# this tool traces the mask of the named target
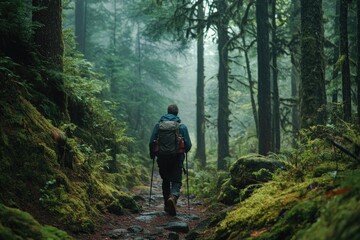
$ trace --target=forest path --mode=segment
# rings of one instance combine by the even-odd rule
[[[161,179],[156,168],[154,174],[151,202],[149,207],[149,189],[143,190],[133,190],[138,202],[142,207],[141,213],[131,214],[131,213],[120,216],[108,213],[105,217],[105,222],[101,226],[97,226],[94,234],[80,235],[73,236],[75,239],[84,240],[98,240],[115,239],[138,240],[147,240],[184,239],[188,232],[196,228],[198,224],[209,216],[209,213],[205,211],[205,206],[201,200],[194,199],[190,199],[190,210],[188,207],[187,191],[186,186],[182,186],[182,195],[179,199],[177,205],[177,216],[171,216],[164,212],[163,200],[161,190]]]

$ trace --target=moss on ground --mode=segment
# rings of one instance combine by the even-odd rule
[[[317,218],[319,210],[319,203],[323,198],[324,189],[327,184],[332,185],[331,179],[327,178],[307,179],[303,182],[284,181],[279,176],[277,179],[264,184],[255,190],[250,197],[236,205],[232,211],[228,212],[225,218],[221,221],[212,229],[208,229],[206,234],[211,239],[290,239],[299,230],[311,225]]]
[[[74,239],[65,232],[54,227],[46,225],[44,226],[39,224],[29,213],[21,211],[17,209],[5,207],[4,205],[0,204],[0,239],[14,240],[31,239],[41,239],[64,240],[69,240]]]
[[[260,188],[256,189],[250,197],[236,205],[228,213],[212,226],[208,226],[208,229],[197,238],[200,239],[226,239],[230,240],[234,239],[254,239],[263,240],[292,239],[321,239],[360,239],[360,227],[358,223],[360,220],[360,170],[347,170],[338,174],[336,179],[330,174],[323,174],[322,177],[314,178],[304,178],[304,182],[294,181],[289,181],[286,173],[282,175],[277,175],[273,181],[263,184]]]
[[[40,216],[45,213],[50,224],[56,224],[70,232],[92,232],[102,213],[109,211],[116,205],[116,213],[123,214],[127,211],[135,212],[139,211],[139,207],[129,194],[122,192],[128,185],[141,183],[141,171],[127,166],[122,166],[121,173],[106,173],[102,166],[108,157],[106,153],[86,152],[83,146],[87,139],[80,139],[75,136],[67,139],[67,143],[64,149],[65,155],[59,159],[60,149],[50,134],[54,130],[61,133],[61,130],[53,126],[50,121],[43,117],[32,104],[21,96],[14,96],[11,102],[5,101],[0,101],[0,157],[2,161],[0,165],[0,202],[6,205],[28,211]],[[8,235],[14,234],[1,222],[2,234]],[[46,233],[54,230],[50,226],[40,230]],[[67,165],[62,163],[64,159],[68,161]],[[95,163],[89,162],[95,159]],[[15,235],[13,239],[17,239]]]

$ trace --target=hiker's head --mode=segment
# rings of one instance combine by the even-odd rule
[[[178,108],[176,104],[172,104],[170,105],[169,105],[167,110],[168,114],[172,114],[176,116],[177,116],[178,112],[179,112]]]

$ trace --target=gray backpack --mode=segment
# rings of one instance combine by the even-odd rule
[[[161,121],[159,124],[157,143],[157,151],[155,151],[158,156],[169,155],[176,155],[177,153],[181,153],[184,144],[183,139],[180,133],[179,132],[180,123],[179,123],[175,121]]]

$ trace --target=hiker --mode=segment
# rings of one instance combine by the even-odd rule
[[[170,104],[167,109],[167,114],[163,115],[155,126],[150,139],[150,156],[153,161],[156,155],[157,157],[157,163],[159,168],[159,172],[162,179],[162,190],[164,202],[164,210],[172,216],[176,216],[176,204],[180,194],[180,190],[182,183],[182,177],[183,163],[185,158],[185,154],[190,150],[192,145],[186,125],[182,124],[180,118],[177,116],[179,111],[176,104]],[[176,141],[172,140],[175,133],[176,135]]]

